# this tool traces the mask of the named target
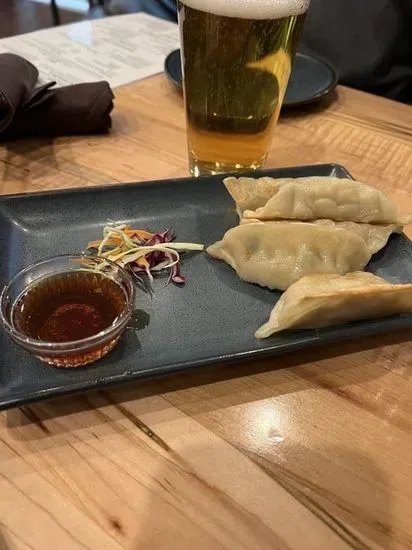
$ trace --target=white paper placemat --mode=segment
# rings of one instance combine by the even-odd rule
[[[109,17],[67,25],[20,35],[0,40],[0,52],[12,52],[29,60],[39,69],[41,82],[55,80],[60,86],[92,81],[107,80],[113,88],[127,83],[145,78],[162,71],[165,57],[170,51],[179,47],[179,35],[177,25],[143,13]]]

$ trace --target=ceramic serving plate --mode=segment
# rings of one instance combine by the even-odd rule
[[[0,330],[0,408],[6,408],[45,398],[87,390],[176,371],[187,371],[202,365],[262,357],[405,327],[412,327],[412,314],[333,327],[329,329],[285,332],[261,341],[254,339],[254,332],[267,318],[280,294],[242,281],[229,266],[202,253],[193,253],[182,260],[182,273],[188,278],[185,286],[165,285],[166,278],[157,279],[153,296],[138,291],[135,319],[115,349],[106,358],[85,368],[60,369],[47,366],[15,345],[4,332]],[[78,253],[85,249],[88,241],[99,238],[108,219],[128,222],[134,227],[159,231],[173,227],[179,240],[209,244],[220,238],[226,230],[238,223],[233,204],[222,183],[222,176],[205,177],[69,190],[36,194],[6,196],[0,197],[0,286],[4,284],[23,267],[56,254]],[[404,235],[393,235],[385,248],[373,257],[367,269],[393,282],[401,283],[412,282],[412,244]],[[262,174],[278,177],[291,177],[316,175],[348,177],[347,171],[339,165],[330,164],[269,170]]]

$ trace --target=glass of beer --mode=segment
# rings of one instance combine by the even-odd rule
[[[260,168],[265,162],[288,82],[299,35],[310,0],[178,0],[178,14],[181,38],[182,62],[190,171],[195,176],[226,172],[246,171]]]

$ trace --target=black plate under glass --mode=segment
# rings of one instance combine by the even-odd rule
[[[187,278],[186,286],[165,285],[165,278],[157,279],[153,296],[139,292],[137,298],[137,316],[115,349],[104,359],[85,368],[62,369],[46,366],[16,345],[0,329],[0,409],[44,398],[97,388],[121,382],[179,371],[185,371],[206,364],[256,358],[362,336],[412,326],[412,314],[355,323],[316,331],[289,331],[258,342],[253,333],[267,318],[280,293],[241,281],[230,267],[201,253],[194,253],[183,260],[182,271]],[[56,254],[78,253],[84,249],[87,241],[101,237],[103,226],[108,219],[125,221],[136,227],[157,231],[172,227],[180,241],[211,243],[220,238],[227,229],[238,223],[233,204],[222,183],[222,176],[207,177],[69,190],[0,197],[0,249],[2,253],[0,280],[1,286],[23,267]],[[394,235],[384,249],[374,256],[367,269],[393,282],[403,283],[412,281],[412,244],[404,235]],[[338,165],[329,164],[264,171],[266,175],[278,177],[293,177],[314,175],[348,177],[346,170]]]
[[[338,76],[335,69],[326,62],[306,53],[298,52],[295,57],[292,72],[289,81],[284,100],[283,107],[295,107],[316,101],[332,91],[336,86],[338,82]],[[180,50],[175,50],[168,55],[165,61],[164,68],[166,75],[173,84],[180,89],[182,88],[182,80],[181,59]]]

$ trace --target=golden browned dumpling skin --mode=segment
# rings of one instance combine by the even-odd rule
[[[240,218],[242,217],[245,210],[255,210],[265,205],[268,200],[275,194],[281,185],[288,181],[291,181],[291,178],[279,178],[279,179],[268,177],[255,178],[249,177],[226,177],[223,181],[226,188],[236,204],[236,208]]]
[[[364,272],[356,272],[344,275],[330,274],[314,274],[304,277],[289,287],[280,298],[271,312],[269,320],[256,331],[255,336],[260,339],[286,329],[301,329],[318,328],[340,324],[352,321],[386,317],[394,314],[412,312],[412,284],[392,284],[377,276]]]

